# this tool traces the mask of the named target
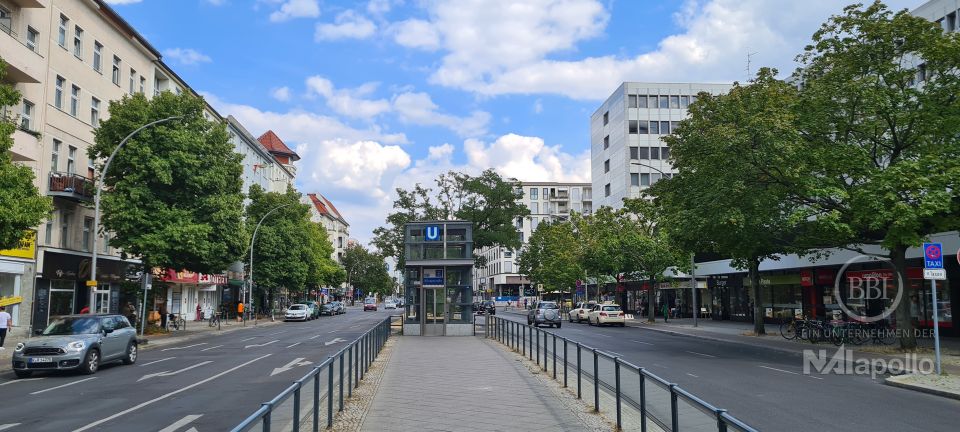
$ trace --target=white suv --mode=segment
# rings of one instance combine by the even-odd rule
[[[579,323],[585,321],[590,310],[592,310],[596,303],[592,301],[587,302],[583,302],[577,303],[576,307],[568,312],[568,321],[572,323],[575,322]]]

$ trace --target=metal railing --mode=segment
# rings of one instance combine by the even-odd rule
[[[585,393],[591,397],[595,412],[605,411],[611,416],[615,415],[617,428],[631,430],[699,431],[726,431],[757,432],[752,427],[672,383],[659,377],[642,367],[633,364],[614,355],[524,323],[488,315],[484,331],[485,337],[496,340],[533,361],[550,375],[552,359],[552,378],[562,382],[564,388],[575,384],[577,399],[583,398]]]
[[[261,407],[235,427],[231,432],[242,432],[259,430],[266,432],[273,430],[298,432],[308,430],[319,431],[323,423],[327,429],[333,426],[335,418],[334,406],[340,413],[344,408],[344,392],[347,398],[352,397],[353,390],[357,387],[390,336],[392,317],[388,317],[335,354],[330,356],[306,375],[293,383],[270,401],[263,403]]]

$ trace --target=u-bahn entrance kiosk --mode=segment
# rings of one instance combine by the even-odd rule
[[[404,232],[405,252],[405,293],[403,335],[440,336],[464,336],[473,335],[472,286],[473,251],[472,222],[456,221],[429,221],[406,224]]]

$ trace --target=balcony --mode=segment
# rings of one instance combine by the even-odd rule
[[[39,54],[26,46],[24,36],[17,33],[14,29],[14,22],[8,17],[0,18],[0,52],[4,53],[3,58],[7,65],[6,69],[7,75],[6,79],[14,83],[40,83],[45,69],[43,57]]]
[[[77,202],[88,203],[93,201],[95,190],[95,186],[93,181],[81,175],[71,173],[51,172],[49,178],[48,196],[58,197]]]
[[[551,191],[550,196],[550,200],[553,201],[564,201],[569,200],[569,192],[567,191],[557,191],[555,192]]]

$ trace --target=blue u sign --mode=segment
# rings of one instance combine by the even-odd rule
[[[436,241],[440,239],[440,226],[425,226],[425,239],[428,241]]]

